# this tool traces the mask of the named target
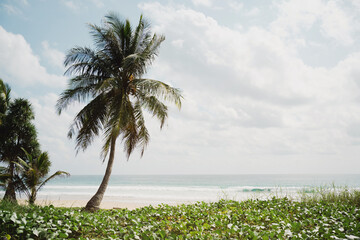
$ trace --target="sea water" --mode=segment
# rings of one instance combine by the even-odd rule
[[[333,188],[334,186],[338,188],[360,189],[360,174],[338,175],[309,175],[271,174],[267,175],[261,174],[251,174],[247,175],[112,175],[105,194],[107,198],[115,201],[144,202],[156,203],[210,201],[214,201],[224,198],[238,200],[242,200],[251,197],[293,196],[301,192],[312,193],[321,187]],[[66,178],[58,178],[51,181],[39,191],[38,198],[45,199],[87,199],[95,193],[102,180],[102,176],[98,175],[73,175]]]

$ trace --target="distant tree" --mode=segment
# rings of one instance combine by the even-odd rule
[[[3,82],[3,81],[0,77],[0,124],[1,126],[2,122],[10,103],[10,95],[11,89],[9,85]]]
[[[10,101],[10,88],[5,84],[2,81],[0,85],[1,95],[1,106],[6,106],[4,111],[2,113],[0,128],[0,162],[6,163],[6,175],[9,178],[5,182],[5,192],[4,199],[16,202],[16,192],[18,184],[15,172],[14,163],[18,161],[18,157],[24,158],[26,156],[22,150],[22,148],[36,157],[40,154],[40,146],[37,139],[37,133],[35,127],[32,122],[34,118],[33,109],[32,111],[31,104],[26,100],[21,98]],[[8,93],[4,96],[4,92]],[[1,87],[1,85],[6,87]]]
[[[128,158],[137,146],[141,148],[141,156],[150,139],[143,115],[143,108],[160,120],[161,129],[167,117],[168,109],[163,100],[173,102],[180,108],[182,98],[179,90],[159,81],[141,78],[157,54],[160,44],[164,41],[165,37],[150,33],[150,24],[141,17],[137,26],[133,28],[128,20],[122,21],[116,14],[110,14],[104,18],[104,26],[90,25],[91,33],[95,43],[95,49],[84,47],[75,47],[68,52],[65,60],[66,74],[76,76],[70,79],[68,89],[63,92],[57,103],[57,107],[59,114],[72,102],[83,102],[87,104],[76,116],[68,134],[69,139],[76,135],[77,150],[84,150],[91,144],[93,139],[103,131],[105,142],[103,146],[102,156],[105,158],[109,154],[106,172],[97,192],[86,205],[85,209],[91,211],[98,209],[108,184],[112,169],[114,159],[116,140],[121,137]]]
[[[29,204],[34,204],[37,196],[38,191],[49,181],[54,178],[60,176],[69,176],[70,174],[66,172],[62,171],[58,171],[48,177],[47,176],[50,170],[51,163],[48,156],[48,153],[46,152],[41,153],[38,157],[34,157],[25,150],[24,151],[26,158],[24,159],[18,158],[18,162],[16,163],[20,170],[21,187],[21,191],[27,195]]]

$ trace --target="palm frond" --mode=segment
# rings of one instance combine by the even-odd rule
[[[142,106],[139,100],[135,103],[134,110],[135,116],[137,128],[138,128],[138,144],[140,145],[141,151],[141,156],[143,156],[145,149],[147,146],[150,140],[150,136],[148,131],[145,125],[145,120],[142,111]]]
[[[61,114],[62,111],[67,108],[69,104],[73,102],[75,100],[79,102],[80,103],[86,102],[92,95],[92,94],[94,87],[93,85],[86,87],[82,87],[72,88],[65,90],[60,96],[60,97],[57,102],[56,107],[58,114]]]
[[[91,143],[94,137],[98,135],[100,130],[102,130],[104,124],[107,116],[107,110],[106,106],[107,102],[107,97],[102,94],[95,98],[84,107],[76,116],[73,123],[70,128],[68,135],[70,139],[76,132],[77,134],[76,141],[76,145],[77,151],[81,149],[85,150]]]
[[[45,180],[37,187],[36,191],[39,191],[47,182],[56,177],[62,176],[67,177],[71,175],[67,172],[63,171],[58,171],[56,172],[50,176]]]
[[[105,159],[107,155],[114,145],[117,138],[121,137],[127,157],[127,159],[136,147],[140,147],[142,156],[150,140],[150,136],[145,124],[143,109],[148,111],[159,119],[161,129],[168,115],[168,108],[164,103],[165,101],[173,103],[180,109],[182,97],[180,90],[159,81],[141,78],[157,55],[161,43],[165,40],[165,36],[153,34],[150,28],[150,23],[141,15],[137,26],[133,27],[128,20],[122,20],[116,13],[110,13],[104,17],[103,25],[89,25],[91,34],[95,44],[94,49],[89,48],[75,47],[68,52],[64,63],[67,69],[65,74],[75,76],[70,79],[68,89],[62,93],[57,103],[57,109],[59,114],[72,102],[84,102],[88,104],[76,115],[67,136],[71,138],[76,135],[76,150],[85,150],[91,143],[94,137],[103,132],[104,143],[101,155]]]
[[[160,81],[149,79],[133,79],[132,84],[136,87],[137,91],[144,95],[153,96],[159,97],[160,98],[166,101],[173,102],[180,110],[181,106],[181,101],[183,98],[179,89],[171,87],[171,86]]]
[[[168,115],[168,113],[167,115],[168,109],[166,105],[160,101],[154,96],[148,96],[140,94],[137,95],[140,105],[145,109],[149,111],[152,115],[158,118],[160,122],[160,128],[162,128]]]

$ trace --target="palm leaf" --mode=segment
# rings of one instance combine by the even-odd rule
[[[116,13],[110,13],[104,17],[103,26],[89,25],[95,45],[94,49],[88,48],[76,47],[70,50],[66,56],[65,64],[67,75],[75,75],[70,80],[68,89],[63,92],[57,103],[58,114],[72,102],[82,102],[87,104],[75,117],[68,134],[70,138],[76,135],[76,145],[77,153],[80,149],[85,150],[91,143],[94,137],[103,132],[104,141],[101,156],[105,159],[111,148],[111,144],[120,136],[124,145],[124,150],[128,158],[136,147],[140,147],[142,156],[150,138],[149,133],[145,125],[145,121],[142,111],[146,110],[159,119],[161,129],[168,116],[168,108],[164,102],[172,102],[180,109],[182,97],[180,90],[159,81],[143,78],[142,76],[157,55],[159,48],[165,37],[161,35],[152,34],[149,22],[141,15],[137,26],[133,28],[128,20],[122,20]]]
[[[55,179],[53,178],[61,176],[65,176],[67,177],[71,175],[67,172],[63,171],[58,171],[56,172],[50,176],[45,180],[37,187],[36,191],[39,191],[46,183],[52,179]]]

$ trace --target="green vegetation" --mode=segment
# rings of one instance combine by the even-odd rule
[[[16,202],[16,191],[19,191],[20,179],[16,172],[15,164],[18,160],[18,157],[25,158],[24,149],[32,155],[37,157],[40,153],[40,145],[37,138],[37,133],[34,125],[32,122],[34,119],[34,114],[31,105],[27,99],[18,98],[11,101],[10,94],[11,90],[9,86],[0,79],[0,121],[1,119],[0,128],[0,162],[5,163],[7,168],[3,169],[0,169],[1,183],[2,188],[6,189],[4,199]]]
[[[352,190],[346,187],[337,187],[335,185],[331,186],[325,186],[317,188],[315,188],[310,191],[305,190],[299,193],[301,194],[300,200],[303,202],[326,202],[339,203],[348,204],[360,207],[360,191]]]
[[[11,89],[9,85],[5,83],[0,78],[0,163],[5,163],[6,166],[0,166],[0,188],[5,190],[4,199],[16,203],[16,192],[22,193],[25,192],[31,204],[35,201],[37,193],[43,185],[53,178],[60,175],[69,175],[65,172],[59,171],[47,178],[46,177],[50,170],[51,163],[46,152],[41,152],[39,143],[37,137],[37,133],[33,123],[34,115],[30,102],[28,100],[20,98],[13,100],[10,97]]]
[[[199,202],[194,204],[175,206],[161,205],[155,208],[151,206],[130,211],[126,209],[112,210],[100,210],[94,213],[85,212],[78,208],[56,208],[52,206],[43,207],[33,206],[16,206],[4,201],[0,203],[0,236],[10,236],[14,239],[60,239],[64,238],[81,239],[213,239],[334,239],[338,238],[342,239],[360,237],[360,207],[356,201],[341,202],[328,200],[292,201],[286,198],[274,198],[267,200],[249,200],[241,202],[226,200],[211,203]],[[359,192],[355,191],[358,197]]]
[[[26,157],[25,161],[19,157],[17,165],[21,174],[20,179],[21,177],[21,187],[22,185],[21,191],[27,195],[29,204],[34,204],[37,196],[38,191],[44,186],[47,182],[56,177],[63,176],[69,176],[70,174],[66,172],[62,171],[58,171],[48,177],[47,176],[50,170],[51,163],[48,156],[47,152],[42,152],[36,159],[24,150]]]
[[[80,47],[72,48],[68,53],[65,60],[66,74],[71,76],[68,89],[62,93],[57,103],[57,107],[59,115],[71,102],[82,102],[87,104],[76,116],[68,134],[70,138],[76,135],[77,150],[85,150],[101,132],[104,136],[104,142],[102,154],[105,159],[109,155],[106,172],[97,192],[89,201],[86,206],[87,210],[92,211],[97,210],[101,202],[109,181],[114,160],[116,140],[120,137],[124,145],[124,149],[128,158],[136,147],[140,147],[142,155],[150,140],[149,133],[145,125],[143,110],[147,111],[153,116],[158,118],[162,128],[168,115],[168,108],[162,101],[172,102],[180,108],[182,98],[179,90],[160,81],[143,78],[149,66],[157,55],[159,47],[165,38],[151,33],[150,24],[141,16],[136,27],[131,26],[129,20],[123,21],[115,14],[110,14],[104,18],[103,26],[89,25],[96,48]]]

